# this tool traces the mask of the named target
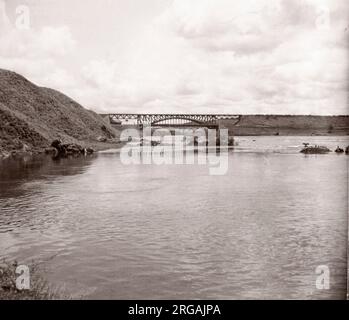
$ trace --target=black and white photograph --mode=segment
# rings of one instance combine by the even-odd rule
[[[167,314],[184,319],[192,314],[211,319],[223,314],[219,301],[262,300],[348,300],[348,171],[349,149],[349,1],[342,0],[0,0],[0,300],[98,300],[129,301],[126,316],[165,318]],[[170,308],[152,306],[151,301],[173,301]]]

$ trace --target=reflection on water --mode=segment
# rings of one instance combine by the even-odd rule
[[[42,158],[0,162],[0,257],[15,258],[22,262],[37,260],[47,261],[49,281],[63,286],[76,297],[125,299],[138,298],[180,299],[201,298],[344,298],[346,290],[347,198],[347,156],[334,154],[314,156],[299,155],[299,146],[313,139],[332,148],[348,144],[347,138],[256,137],[239,138],[239,146],[229,156],[229,172],[223,176],[210,176],[206,166],[192,165],[176,165],[160,166],[152,165],[122,166],[118,154],[102,154],[97,157],[56,161]],[[327,291],[315,290],[315,270],[318,265],[329,265],[331,272],[331,289]],[[270,152],[276,148],[278,153]]]

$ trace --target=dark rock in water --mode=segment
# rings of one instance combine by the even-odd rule
[[[86,148],[86,154],[93,154],[94,153],[94,149],[90,148]]]
[[[155,147],[156,146],[160,144],[160,143],[161,142],[157,141],[152,140],[151,142],[151,146]]]
[[[332,151],[326,147],[322,146],[308,146],[301,150],[300,152],[306,154],[326,154]]]
[[[80,145],[74,144],[65,144],[61,146],[65,152],[65,154],[69,156],[70,155],[75,155],[84,154],[84,147],[83,149]]]
[[[53,150],[50,148],[46,149],[46,153],[50,154],[54,153],[55,158],[67,157],[72,156],[79,156],[87,154],[91,154],[95,152],[92,148],[88,148],[86,149],[79,145],[74,143],[66,144],[62,144],[60,140],[54,140],[51,145],[53,149]]]
[[[228,146],[235,146],[235,141],[234,137],[231,137],[231,135],[228,139]]]
[[[334,151],[337,153],[344,153],[344,149],[343,149],[338,146],[336,150]]]
[[[349,155],[349,145],[345,150],[345,154],[348,155]]]
[[[62,144],[61,140],[54,140],[51,144],[52,147],[58,149],[61,145]]]
[[[48,154],[52,155],[56,154],[57,150],[57,149],[53,147],[50,147],[45,149],[45,153]]]

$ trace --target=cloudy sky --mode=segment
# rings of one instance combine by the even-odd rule
[[[65,93],[85,106],[98,112],[158,112],[260,114],[349,114],[348,100],[349,90],[349,0],[146,0],[0,0],[0,68],[9,69],[20,73],[38,85],[52,87]]]

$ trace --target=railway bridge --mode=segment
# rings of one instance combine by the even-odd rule
[[[105,114],[101,116],[105,117],[109,117],[110,124],[132,124],[140,126],[149,126],[169,127],[173,126],[178,127],[191,127],[195,126],[200,127],[218,127],[218,120],[236,120],[235,125],[241,121],[243,115],[219,114],[159,114],[161,113],[153,114],[143,114],[121,113],[113,113],[111,114]]]

